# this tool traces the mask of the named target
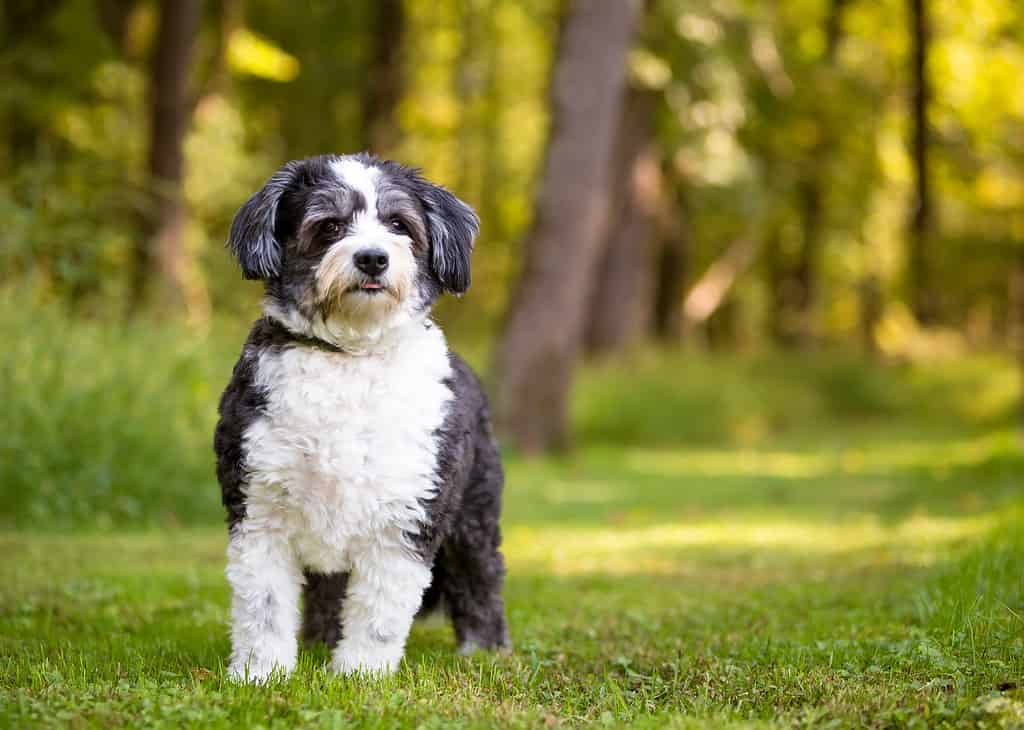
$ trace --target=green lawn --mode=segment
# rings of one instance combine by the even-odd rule
[[[128,431],[88,387],[63,384],[58,397],[74,419],[42,435],[73,453],[90,409],[101,429],[91,442],[106,446],[80,481],[82,497],[69,512],[8,479],[3,485],[0,579],[0,723],[11,726],[425,727],[597,725],[651,727],[1024,727],[1024,459],[1011,417],[1017,384],[1007,363],[985,360],[930,367],[867,368],[843,358],[716,358],[646,353],[624,366],[591,368],[584,376],[574,416],[582,444],[571,459],[526,463],[510,458],[505,522],[509,615],[516,651],[503,657],[456,658],[449,627],[437,622],[415,626],[402,670],[390,680],[336,679],[325,673],[326,651],[307,653],[290,680],[259,688],[226,682],[228,596],[223,573],[225,537],[209,472],[206,410],[190,404],[186,422],[173,411],[174,396],[204,403],[230,363],[228,354],[200,366],[164,365],[182,377],[146,371],[153,382],[184,382],[176,396],[152,387],[159,414],[137,409],[132,444],[149,456],[168,444],[181,452],[117,471],[128,455],[109,441]],[[85,453],[35,454],[29,467],[74,490],[76,466],[94,460]],[[147,466],[173,497],[148,511],[155,484],[139,485],[134,512],[120,510]],[[39,422],[24,391],[5,416],[27,428]],[[190,496],[170,471],[173,465],[195,478]],[[112,384],[114,405],[125,403]]]

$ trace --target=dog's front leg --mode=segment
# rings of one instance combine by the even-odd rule
[[[227,577],[232,590],[232,652],[229,670],[230,676],[237,681],[265,681],[275,670],[286,674],[294,668],[297,657],[297,635],[302,574],[293,550],[287,538],[277,531],[243,521],[232,531],[228,551]]]
[[[431,580],[431,570],[428,562],[401,546],[375,544],[354,559],[342,612],[342,637],[333,655],[333,671],[344,674],[357,673],[386,674],[396,670],[402,658],[407,637],[425,591]]]

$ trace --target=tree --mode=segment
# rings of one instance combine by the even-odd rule
[[[625,59],[638,13],[638,4],[631,1],[576,0],[562,22],[551,90],[552,120],[534,224],[524,244],[524,267],[515,289],[498,349],[496,402],[500,425],[516,446],[528,454],[567,446],[569,438],[568,409],[573,373],[582,349],[588,299],[605,237],[612,183],[612,162],[626,84]]]
[[[630,87],[619,128],[615,154],[610,218],[604,250],[597,271],[588,309],[588,319],[585,342],[588,351],[594,353],[610,353],[622,350],[650,331],[656,277],[655,266],[658,258],[656,229],[660,192],[660,170],[653,138],[653,118],[659,96],[651,90]]]
[[[914,189],[908,234],[908,275],[912,310],[920,323],[927,324],[934,322],[937,312],[928,252],[933,227],[929,167],[929,128],[927,116],[931,92],[927,70],[930,36],[927,0],[909,0],[909,21],[912,46],[911,59],[911,91],[910,95],[912,134],[911,144],[914,174]]]
[[[843,33],[843,12],[849,0],[830,0],[824,24],[825,47],[823,64],[817,74],[816,97],[809,118],[817,135],[803,164],[803,173],[796,185],[796,205],[800,222],[801,244],[798,258],[791,277],[777,293],[785,299],[779,304],[790,309],[794,326],[791,332],[784,324],[789,320],[784,316],[775,326],[783,342],[792,341],[806,346],[814,336],[814,316],[819,297],[821,251],[825,232],[826,198],[830,158],[838,141],[829,116],[831,102],[836,98],[824,94],[826,85],[835,84],[836,78],[837,56]]]
[[[405,28],[405,17],[402,0],[376,0],[371,9],[370,48],[363,97],[363,147],[383,156],[394,150],[398,140],[398,126],[395,119],[395,113],[401,97],[402,83],[401,49]]]
[[[156,278],[174,307],[188,300],[188,256],[184,237],[187,214],[183,193],[184,172],[184,143],[192,113],[193,104],[189,91],[189,76],[200,19],[200,0],[162,0],[159,4],[159,27],[149,73],[150,128],[148,166],[152,199],[141,234],[136,245],[131,298],[133,308],[147,298],[152,278]]]
[[[665,182],[663,196],[667,199],[671,190],[671,204],[666,200],[662,206],[663,219],[660,225],[660,233],[653,298],[652,327],[654,337],[666,343],[677,342],[682,335],[682,304],[690,261],[690,249],[692,238],[690,211],[685,180],[677,174],[670,176],[664,175]]]

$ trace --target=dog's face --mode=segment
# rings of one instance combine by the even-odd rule
[[[228,244],[238,258],[245,277],[265,280],[268,300],[276,310],[312,323],[339,325],[354,332],[386,327],[389,321],[426,311],[442,292],[464,293],[470,282],[470,253],[480,223],[472,209],[445,189],[427,182],[413,169],[366,155],[336,156],[325,156],[286,163],[238,212],[231,228]]]

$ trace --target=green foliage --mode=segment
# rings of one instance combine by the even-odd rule
[[[220,520],[211,455],[216,398],[227,379],[241,340],[238,336],[221,340],[191,336],[177,326],[145,320],[119,327],[71,320],[50,309],[38,309],[27,319],[24,296],[9,292],[1,299],[0,330],[8,348],[0,367],[0,398],[5,403],[0,428],[4,434],[0,472],[3,508],[2,523],[9,527],[132,524],[171,524]]]
[[[761,264],[740,280],[718,318],[727,337],[749,344],[793,325],[771,306],[803,259],[810,238],[820,239],[811,255],[816,298],[810,315],[813,332],[829,343],[855,340],[865,283],[879,286],[883,316],[898,316],[902,290],[910,178],[906,120],[908,47],[904,2],[857,3],[805,0],[775,6],[745,1],[653,1],[630,62],[633,80],[659,96],[655,142],[664,169],[670,226],[687,232],[689,276],[694,278],[736,238],[748,234],[769,242]],[[392,154],[452,187],[481,211],[484,230],[475,256],[476,282],[465,308],[442,306],[444,315],[482,336],[495,331],[520,260],[518,243],[529,228],[548,124],[548,79],[556,47],[560,3],[554,0],[401,2],[403,16],[378,28],[374,2],[308,2],[301,14],[282,13],[275,2],[248,0],[237,15],[208,9],[198,38],[191,90],[197,101],[187,146],[188,254],[192,320],[238,313],[236,273],[219,246],[234,210],[284,158],[361,148],[367,137],[368,70],[380,43],[395,42],[403,89],[388,120],[400,134]],[[138,3],[126,17],[124,39],[116,39],[90,0],[66,0],[32,16],[24,28],[0,27],[6,42],[0,56],[0,210],[8,224],[0,235],[0,282],[32,287],[34,298],[56,299],[88,313],[121,310],[147,208],[147,60],[156,32],[152,3]],[[929,71],[934,87],[932,185],[938,213],[932,260],[947,324],[967,333],[970,344],[987,347],[1007,341],[1012,318],[1005,274],[1020,250],[1024,108],[1010,90],[1024,68],[1024,15],[1012,1],[972,0],[967,9],[931,1],[935,32]]]
[[[580,439],[587,443],[690,445],[695,444],[756,445],[776,439],[800,438],[809,425],[841,423],[846,427],[884,430],[897,415],[928,433],[942,430],[944,421],[953,421],[951,428],[1011,427],[1015,414],[1014,399],[1018,389],[1015,371],[997,358],[980,357],[947,362],[940,366],[904,363],[878,368],[848,353],[815,354],[775,353],[740,355],[648,350],[610,364],[589,369],[582,376],[574,408]]]

